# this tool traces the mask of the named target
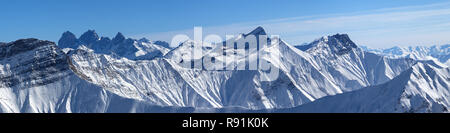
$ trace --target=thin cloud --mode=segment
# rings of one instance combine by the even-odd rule
[[[235,34],[247,32],[258,26],[263,26],[271,34],[279,35],[291,44],[301,44],[305,42],[309,42],[321,36],[339,33],[348,33],[357,44],[367,45],[373,47],[388,47],[394,45],[429,45],[437,43],[450,43],[450,11],[450,3],[438,3],[434,4],[417,6],[410,6],[359,12],[343,14],[333,14],[313,16],[306,16],[268,20],[263,21],[239,23],[234,24],[208,27],[204,27],[204,36],[208,34],[217,34],[223,36],[227,34]],[[133,37],[147,37],[153,39],[158,39],[168,41],[174,36],[178,34],[186,34],[192,37],[193,29],[187,29],[183,30],[155,33],[136,35]]]

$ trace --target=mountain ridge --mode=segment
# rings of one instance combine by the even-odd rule
[[[155,44],[145,39],[135,40],[137,39],[126,38],[120,31],[111,39],[107,37],[99,37],[95,30],[89,30],[84,33],[77,39],[75,35],[68,31],[63,33],[62,36],[58,42],[58,47],[65,48],[76,49],[82,45],[94,50],[96,53],[107,54],[114,54],[134,60],[150,60],[154,58],[161,57],[167,53],[170,49],[168,47],[164,46],[164,42],[159,41],[157,42],[161,44]]]
[[[45,42],[52,46],[44,50],[27,49],[28,53],[13,52],[25,57],[37,57],[36,61],[23,61],[35,63],[31,65],[24,63],[10,62],[21,58],[0,60],[0,77],[5,77],[9,73],[17,71],[10,71],[11,63],[22,64],[27,72],[33,73],[40,78],[31,78],[30,82],[36,83],[42,79],[53,79],[48,74],[57,69],[53,69],[52,65],[43,65],[43,69],[28,69],[27,66],[37,66],[47,63],[59,65],[69,76],[35,87],[23,86],[23,91],[33,95],[48,93],[47,98],[40,100],[29,95],[20,96],[16,93],[5,91],[0,93],[7,95],[9,100],[0,100],[0,110],[8,112],[126,112],[158,112],[164,110],[177,112],[232,111],[275,109],[282,109],[300,107],[325,98],[358,91],[362,88],[381,85],[391,81],[416,64],[416,60],[405,58],[393,59],[364,51],[351,41],[348,35],[340,34],[320,38],[313,42],[308,50],[302,51],[287,43],[280,38],[267,38],[267,42],[278,39],[279,43],[264,45],[259,49],[241,46],[231,47],[220,45],[207,44],[201,47],[207,53],[195,59],[215,59],[215,62],[222,62],[226,68],[234,65],[226,59],[235,59],[235,69],[211,69],[200,67],[195,67],[200,69],[188,69],[181,65],[184,53],[192,52],[192,45],[199,45],[194,41],[187,41],[176,48],[169,51],[160,58],[140,58],[119,52],[108,52],[111,48],[116,49],[126,44],[139,50],[130,52],[135,55],[144,54],[163,46],[149,45],[149,39],[126,39],[120,32],[112,39],[105,37],[99,37],[93,30],[86,34],[83,40],[95,40],[93,44],[81,44],[75,49],[67,48],[61,49],[51,42]],[[267,62],[272,68],[276,68],[279,72],[278,78],[271,81],[261,81],[260,76],[265,74],[264,69],[248,70],[249,65],[260,61]],[[268,34],[261,26],[246,34]],[[67,42],[77,42],[70,33],[66,33]],[[241,43],[243,35],[229,40]],[[82,94],[91,99],[92,103],[87,103]],[[110,44],[115,47],[102,47],[98,44]],[[35,56],[36,52],[44,55],[54,54],[50,56]],[[27,102],[11,102],[12,98]],[[215,49],[221,49],[228,54],[221,53]],[[2,90],[12,90],[15,88],[7,87]],[[0,47],[2,51],[7,51],[7,47]],[[39,88],[39,92],[34,93],[35,88]],[[245,70],[237,70],[238,66]],[[27,73],[18,77],[26,77]],[[40,103],[32,105],[33,101]],[[258,54],[261,50],[265,54]],[[262,43],[258,41],[250,43]],[[6,80],[0,83],[8,83]],[[54,60],[61,58],[61,61]]]

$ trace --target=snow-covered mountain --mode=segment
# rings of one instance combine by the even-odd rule
[[[318,100],[312,103],[305,104],[295,108],[289,109],[278,110],[274,112],[348,112],[411,112],[415,113],[426,112],[449,112],[448,108],[450,104],[450,69],[422,63],[418,63],[392,80],[386,83],[361,89],[356,91],[333,96],[326,97]]]
[[[323,73],[327,75],[327,78],[335,81],[335,84],[345,91],[350,91],[364,87],[383,83],[390,80],[414,64],[417,61],[407,58],[392,59],[379,55],[363,51],[354,42],[350,40],[349,36],[345,34],[338,34],[331,36],[326,36],[316,40],[306,46],[305,44],[302,48],[296,47],[313,56],[314,61],[317,63]]]
[[[153,106],[142,101],[124,98],[105,90],[99,86],[91,83],[87,80],[81,77],[72,64],[68,56],[52,42],[33,39],[23,39],[13,42],[0,44],[0,112],[137,112],[146,112],[145,110],[153,110]],[[156,109],[169,111],[177,108],[168,109],[161,107],[155,107]]]
[[[365,46],[361,46],[364,50],[386,56],[394,58],[400,58],[405,57],[414,59],[419,60],[435,60],[447,65],[448,67],[450,64],[450,44],[446,44],[448,45],[444,45],[424,46],[418,46],[412,47],[414,46],[406,47],[400,47],[396,46],[391,48],[383,49],[378,49],[370,48]]]
[[[58,42],[58,46],[61,48],[65,48],[76,49],[80,46],[85,46],[93,50],[97,53],[104,54],[110,54],[116,55],[127,58],[133,60],[148,60],[152,59],[156,57],[161,57],[167,53],[170,49],[167,43],[162,41],[158,41],[152,42],[145,38],[140,39],[138,40],[129,38],[127,39],[123,34],[119,32],[115,37],[111,39],[107,37],[99,37],[94,30],[89,30],[83,34],[77,39],[75,35],[68,31],[62,34],[62,36]]]
[[[331,42],[321,39],[310,44],[316,50],[316,54],[301,51],[281,40],[279,44],[261,48],[260,50],[269,53],[258,60],[254,58],[257,54],[256,48],[247,48],[243,46],[228,47],[221,44],[209,44],[201,46],[196,41],[187,41],[171,51],[162,58],[151,60],[134,61],[126,58],[112,58],[108,55],[98,54],[86,47],[68,53],[76,69],[94,83],[120,96],[147,101],[157,105],[208,108],[239,107],[250,109],[289,108],[313,101],[322,97],[356,90],[367,86],[380,84],[388,81],[416,62],[410,59],[389,59],[375,54],[365,53],[353,46],[345,52],[338,54],[325,46],[339,47],[340,44],[352,41],[345,34],[341,38],[329,37],[336,39]],[[233,65],[248,68],[248,64],[259,61],[267,61],[280,70],[279,76],[275,81],[267,82],[258,79],[264,72],[260,70],[233,70],[225,71],[221,68],[215,70],[194,66],[197,69],[186,69],[182,64],[187,62],[191,67],[191,62],[183,57],[192,52],[196,48],[202,48],[206,54],[195,59],[213,58],[228,68]],[[231,40],[238,42],[244,37],[250,35],[267,35],[263,28],[259,27],[248,34],[242,34]],[[234,64],[229,59],[236,59],[238,63]],[[330,54],[319,54],[319,50]],[[228,54],[222,54],[220,50],[224,51]],[[281,58],[274,57],[279,54]]]
[[[299,49],[288,44],[280,38],[261,36],[268,34],[261,26],[246,34],[241,34],[227,41],[233,42],[227,45],[225,43],[203,44],[190,40],[186,41],[179,46],[170,50],[164,42],[151,42],[147,39],[127,39],[120,33],[111,40],[105,37],[99,38],[95,31],[88,31],[78,39],[70,32],[64,33],[57,46],[51,42],[32,39],[19,40],[15,42],[1,44],[0,63],[0,79],[2,86],[0,104],[0,112],[161,112],[165,111],[174,112],[230,112],[246,110],[275,109],[293,108],[310,103],[322,98],[344,93],[350,93],[366,87],[376,86],[391,82],[395,78],[418,62],[409,58],[390,58],[361,50],[345,33],[322,37]],[[260,79],[266,74],[267,70],[253,68],[252,64],[262,63],[268,63],[272,70],[278,72],[277,79],[265,81]],[[258,41],[254,40],[246,43],[256,43],[259,48],[245,45],[245,38],[251,35],[257,36]],[[204,53],[191,59],[186,57],[197,49],[202,49]],[[192,62],[198,60],[204,64],[192,64]],[[151,51],[159,51],[156,57]],[[270,43],[274,41],[279,43]]]

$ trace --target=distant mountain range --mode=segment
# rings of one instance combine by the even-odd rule
[[[446,44],[446,45],[423,46],[418,46],[412,47],[414,46],[406,47],[400,47],[396,46],[391,48],[383,49],[375,49],[364,46],[361,46],[364,50],[386,56],[394,58],[401,58],[403,57],[410,58],[418,60],[436,60],[442,63],[448,65],[446,66],[450,65],[450,44]]]
[[[115,37],[111,39],[107,37],[99,37],[94,30],[89,30],[83,34],[78,38],[72,33],[68,31],[62,34],[62,36],[58,42],[58,47],[65,48],[76,49],[80,46],[84,46],[93,50],[97,53],[102,54],[106,54],[115,55],[127,58],[133,60],[150,60],[156,57],[161,57],[169,51],[169,47],[168,43],[162,41],[158,41],[152,42],[145,38],[140,39],[138,40],[129,38],[125,38],[123,34],[119,32]]]
[[[35,39],[23,39],[13,42],[0,44],[0,112],[250,112],[254,111],[267,112],[448,112],[449,80],[448,67],[436,61],[423,60],[402,55],[394,58],[384,53],[359,47],[345,33],[322,37],[308,44],[295,47],[278,38],[258,39],[269,41],[276,40],[280,43],[257,48],[236,45],[231,47],[221,44],[201,44],[192,40],[185,41],[175,48],[170,48],[167,42],[157,41],[152,42],[147,39],[127,39],[119,32],[114,38],[100,37],[91,29],[78,38],[71,32],[64,32],[57,45],[52,42]],[[266,62],[279,71],[278,78],[272,81],[263,81],[259,78],[267,72],[263,70],[229,70],[222,68],[213,70],[203,67],[197,67],[192,61],[210,59],[228,68],[232,66],[248,68],[251,63]],[[246,34],[242,34],[227,41],[240,42],[249,35],[268,35],[261,26]],[[430,48],[427,54],[440,60],[437,55],[445,55],[447,47],[441,46],[437,48]],[[196,49],[205,50],[205,54],[192,60],[186,60],[186,56]],[[193,64],[194,69],[183,67],[184,63]],[[261,41],[251,42],[260,46]],[[263,51],[268,54],[260,54],[259,51]],[[234,58],[236,62],[229,61]]]

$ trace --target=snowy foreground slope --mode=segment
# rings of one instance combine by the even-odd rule
[[[449,112],[448,108],[450,103],[450,68],[441,68],[426,64],[418,63],[411,68],[407,70],[392,80],[384,84],[365,88],[356,91],[323,98],[311,103],[306,104],[301,106],[289,109],[277,110],[273,112]]]
[[[376,54],[364,51],[351,41],[347,34],[339,34],[320,38],[305,46],[298,49],[277,38],[268,38],[263,40],[271,41],[276,40],[281,43],[265,46],[260,48],[265,54],[259,54],[256,48],[237,45],[233,47],[217,44],[211,44],[200,46],[197,42],[190,40],[169,51],[168,45],[161,42],[151,42],[145,39],[138,40],[126,39],[120,33],[111,40],[103,37],[99,38],[94,31],[88,31],[79,38],[68,32],[64,33],[57,46],[51,42],[32,39],[25,39],[14,42],[0,44],[0,112],[246,112],[252,110],[266,110],[275,111],[293,108],[292,112],[304,110],[298,109],[334,95],[358,92],[362,88],[371,88],[391,82],[418,64],[416,60],[405,58],[389,58]],[[234,64],[228,59],[236,59],[236,67],[249,68],[251,63],[260,62],[266,62],[280,71],[278,77],[272,81],[263,81],[259,78],[266,72],[262,70],[225,70],[221,68],[212,70],[204,67],[187,68],[182,64],[191,62],[183,57],[197,47],[206,50],[204,55],[193,60],[209,59],[214,58],[215,62],[219,62],[228,68]],[[247,34],[241,34],[230,40],[240,42],[248,35],[267,35],[263,28],[259,27]],[[443,88],[448,89],[448,72],[446,80],[429,80],[447,83]],[[431,62],[433,69],[444,69],[438,64]],[[349,111],[362,112],[357,110],[345,110]],[[334,111],[325,109],[321,111]],[[441,104],[445,107],[449,104]],[[221,50],[226,51],[224,55]]]

